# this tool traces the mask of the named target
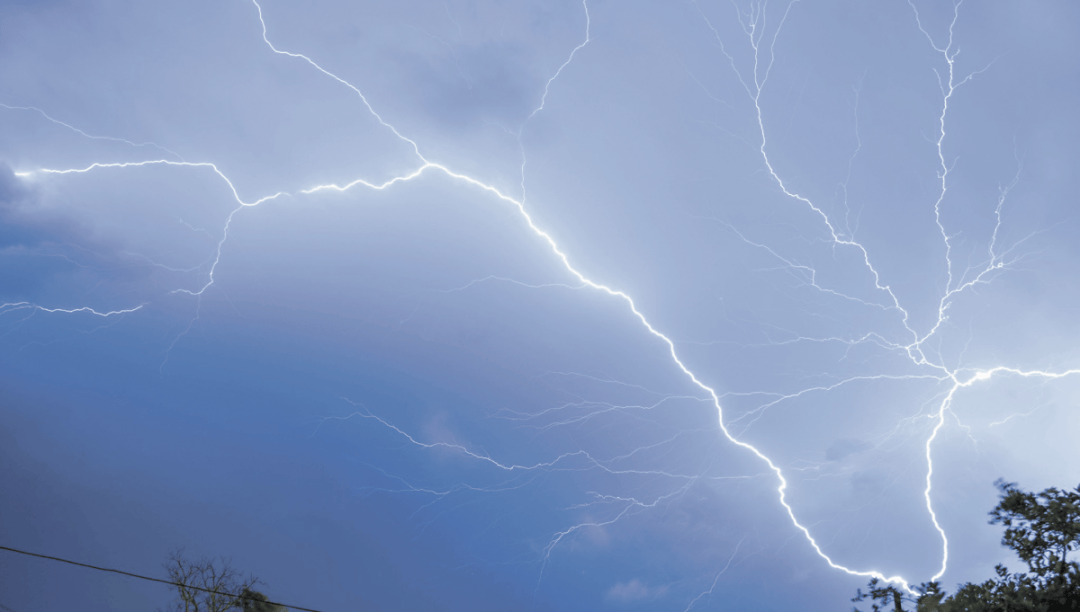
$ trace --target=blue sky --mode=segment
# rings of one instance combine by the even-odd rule
[[[1080,475],[1076,215],[1078,9],[1070,3],[828,2],[367,2],[12,2],[0,8],[0,533],[3,545],[156,576],[170,548],[224,557],[262,579],[271,598],[321,610],[848,610],[854,589],[878,574],[915,584],[938,576],[945,586],[984,578],[1007,556],[987,518],[999,476],[1031,489],[1074,485]],[[20,611],[147,609],[170,600],[164,587],[7,554],[0,556],[0,603]]]

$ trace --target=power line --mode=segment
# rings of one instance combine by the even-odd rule
[[[157,578],[150,577],[110,568],[106,568],[73,561],[66,559],[25,551],[4,546],[0,546],[0,550],[4,550],[30,556],[57,561],[81,567],[123,575],[136,578],[209,593],[218,594],[222,593],[213,590]],[[259,600],[241,595],[237,595],[237,597],[289,608],[306,612],[320,612],[320,611],[308,608],[276,602]]]

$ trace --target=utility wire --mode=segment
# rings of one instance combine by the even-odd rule
[[[0,550],[4,550],[30,556],[57,561],[73,565],[127,576],[160,583],[216,594],[221,594],[221,592],[162,579],[145,576],[115,569],[96,566],[77,562],[57,557],[25,551],[4,546],[0,546]],[[293,605],[269,601],[264,601],[264,603],[285,607],[306,612],[321,612],[316,610]],[[240,598],[261,601],[253,598],[236,595]]]

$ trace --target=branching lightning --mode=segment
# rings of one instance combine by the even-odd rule
[[[730,567],[737,555],[739,549],[745,540],[745,537],[736,544],[735,548],[724,567],[716,575],[709,589],[703,592],[693,599],[684,610],[684,612],[689,612],[699,600],[706,596],[711,596],[720,578]]]
[[[946,136],[946,119],[949,103],[958,88],[989,68],[976,71],[957,81],[954,64],[960,49],[954,49],[954,31],[962,1],[955,3],[946,46],[940,47],[923,27],[918,11],[913,2],[909,0],[918,29],[926,36],[932,48],[944,58],[948,68],[946,80],[935,69],[942,94],[938,136],[935,143],[939,164],[940,189],[934,205],[935,221],[943,239],[948,283],[939,303],[936,321],[930,330],[921,335],[910,325],[909,315],[890,286],[882,283],[881,276],[872,264],[869,250],[854,238],[853,232],[838,232],[829,215],[809,198],[789,189],[770,159],[761,99],[775,60],[775,46],[785,22],[797,0],[791,0],[771,36],[767,39],[765,2],[754,2],[746,14],[736,10],[738,20],[752,50],[753,63],[749,78],[743,75],[717,30],[699,7],[699,13],[712,33],[754,106],[760,139],[759,153],[769,175],[784,195],[808,207],[820,217],[836,246],[855,248],[873,277],[876,288],[889,296],[893,309],[901,313],[903,325],[913,340],[902,348],[916,366],[926,366],[938,371],[941,378],[951,380],[953,384],[933,416],[936,422],[925,444],[927,469],[924,493],[927,511],[942,541],[941,569],[929,579],[936,582],[945,572],[948,564],[948,540],[934,510],[931,497],[934,467],[932,453],[933,444],[945,422],[945,416],[957,391],[978,381],[988,380],[997,372],[1009,372],[1025,376],[1063,377],[1080,372],[1072,370],[1056,374],[1041,372],[1026,372],[1004,367],[979,371],[963,381],[957,372],[930,360],[922,347],[948,319],[947,312],[957,295],[976,285],[988,282],[993,275],[1017,261],[1004,259],[1022,240],[1002,253],[995,253],[997,236],[1001,225],[1001,210],[1008,192],[1015,184],[1017,179],[1001,192],[995,213],[996,221],[989,247],[989,258],[982,270],[968,281],[966,271],[959,281],[954,280],[951,239],[941,219],[941,210],[948,188],[948,176],[952,166],[946,162],[943,147]],[[781,500],[795,524],[802,529],[816,551],[833,567],[852,574],[875,577],[897,584],[914,594],[909,582],[899,577],[886,577],[876,572],[856,571],[836,564],[823,552],[808,531],[800,525],[782,493],[786,483],[777,469],[781,482]],[[806,270],[809,284],[822,291],[830,291],[816,286],[813,270],[785,260],[768,247],[751,242],[740,234],[740,238],[755,247],[764,248],[791,268]],[[772,403],[761,406],[750,414],[768,408]],[[781,396],[780,401],[794,396]]]
[[[754,57],[751,71],[742,70],[703,10],[697,9],[754,105],[760,145],[756,147],[766,171],[785,196],[816,214],[836,247],[854,252],[870,273],[882,303],[863,300],[819,284],[815,269],[783,256],[766,244],[751,240],[729,223],[727,227],[749,246],[763,250],[812,289],[898,316],[908,337],[899,343],[873,333],[857,339],[797,337],[797,341],[860,343],[870,342],[905,355],[916,366],[927,370],[925,374],[853,376],[831,384],[809,387],[790,393],[719,393],[686,365],[673,339],[656,328],[627,293],[591,279],[576,267],[552,235],[538,226],[526,208],[523,194],[519,200],[486,183],[423,156],[420,145],[382,117],[359,88],[326,69],[306,55],[279,49],[270,41],[262,6],[253,0],[265,45],[275,54],[301,61],[354,93],[374,119],[412,149],[418,164],[413,170],[378,184],[359,178],[347,183],[318,185],[294,192],[283,191],[252,200],[243,199],[230,179],[212,162],[186,162],[178,155],[155,144],[92,136],[31,107],[2,106],[7,109],[36,111],[49,120],[91,138],[159,148],[180,160],[157,159],[137,162],[95,163],[77,169],[37,169],[18,176],[77,174],[160,165],[209,171],[225,182],[236,204],[224,222],[205,281],[196,287],[175,289],[172,293],[201,297],[212,285],[236,213],[284,197],[299,197],[327,191],[345,192],[357,188],[384,190],[434,171],[487,194],[516,209],[525,224],[545,245],[578,284],[529,285],[501,277],[486,277],[446,291],[462,291],[482,282],[499,281],[534,287],[589,288],[621,301],[649,334],[656,338],[681,372],[703,396],[665,396],[650,405],[620,406],[595,404],[582,413],[535,426],[539,429],[567,426],[613,410],[652,410],[675,398],[709,402],[716,411],[717,427],[725,439],[759,459],[776,479],[778,500],[798,533],[830,567],[854,576],[875,577],[914,592],[911,583],[902,576],[887,576],[876,570],[852,569],[832,559],[798,517],[787,497],[789,483],[780,465],[756,447],[740,438],[770,406],[810,393],[822,392],[868,380],[932,380],[952,383],[930,416],[935,423],[925,442],[926,476],[923,494],[929,517],[942,542],[941,565],[931,580],[941,578],[948,566],[948,539],[933,508],[933,446],[958,391],[999,376],[1055,379],[1080,374],[1080,368],[1060,372],[1030,371],[1001,366],[979,371],[952,369],[930,356],[923,346],[946,324],[950,307],[959,295],[988,282],[1021,258],[1012,254],[1026,238],[1004,249],[997,243],[1003,204],[1019,176],[1001,190],[987,260],[977,268],[954,272],[951,238],[941,217],[952,166],[945,157],[946,119],[950,102],[959,88],[987,68],[958,79],[954,66],[959,49],[954,47],[953,30],[959,16],[960,2],[955,5],[946,45],[940,46],[924,28],[918,10],[909,0],[917,26],[947,65],[947,76],[937,73],[942,96],[936,147],[940,184],[932,209],[943,242],[947,284],[939,302],[935,322],[927,331],[916,331],[901,300],[874,266],[869,249],[857,240],[846,219],[841,226],[810,198],[790,188],[772,162],[761,103],[775,60],[776,41],[797,0],[790,2],[771,35],[767,34],[764,2],[754,2],[748,12],[735,11]],[[603,527],[685,493],[702,476],[654,470],[633,470],[617,468],[616,463],[644,449],[620,456],[599,459],[584,450],[564,453],[552,459],[528,464],[507,463],[458,443],[425,441],[346,398],[360,409],[343,418],[368,418],[415,446],[426,449],[448,449],[504,472],[599,469],[609,473],[660,476],[681,481],[672,491],[645,501],[593,492],[594,504],[610,504],[620,509],[606,519],[576,524],[554,534],[542,551],[541,579],[552,550],[568,536],[582,529]],[[25,301],[0,305],[0,315],[19,310],[112,317],[139,311],[144,305],[104,313],[87,307],[69,309],[48,308]],[[550,87],[591,40],[589,7],[584,1],[585,38],[545,83],[539,105],[525,118],[526,123],[545,108]],[[722,398],[739,395],[769,395],[766,401],[736,419],[725,419]],[[441,490],[415,487],[377,467],[387,478],[403,482],[402,490],[443,498],[458,489]],[[741,541],[707,590],[690,602],[686,610],[712,591],[737,555]],[[507,418],[525,423],[566,408],[569,404],[534,414],[511,413]],[[190,323],[169,349],[191,328]],[[524,192],[524,156],[521,185]],[[738,423],[741,432],[731,430]]]

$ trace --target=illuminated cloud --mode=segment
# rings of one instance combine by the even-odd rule
[[[0,210],[2,363],[17,402],[4,436],[31,440],[12,456],[57,482],[79,481],[101,498],[71,539],[106,533],[120,565],[184,542],[209,554],[228,553],[296,601],[317,607],[587,609],[611,606],[788,609],[812,590],[822,609],[836,608],[871,575],[908,587],[924,580],[977,580],[1000,554],[994,529],[982,525],[1000,475],[1032,488],[1075,481],[1076,396],[1080,379],[1070,168],[1078,125],[1070,106],[1074,14],[1041,18],[1007,5],[642,4],[441,2],[294,4],[264,0],[173,6],[91,4],[62,11],[29,3],[5,8],[1,155]],[[33,490],[25,506],[0,508],[13,524],[69,524],[64,495]],[[138,509],[129,532],[106,509],[121,505]],[[69,552],[93,558],[100,548],[86,545]]]

